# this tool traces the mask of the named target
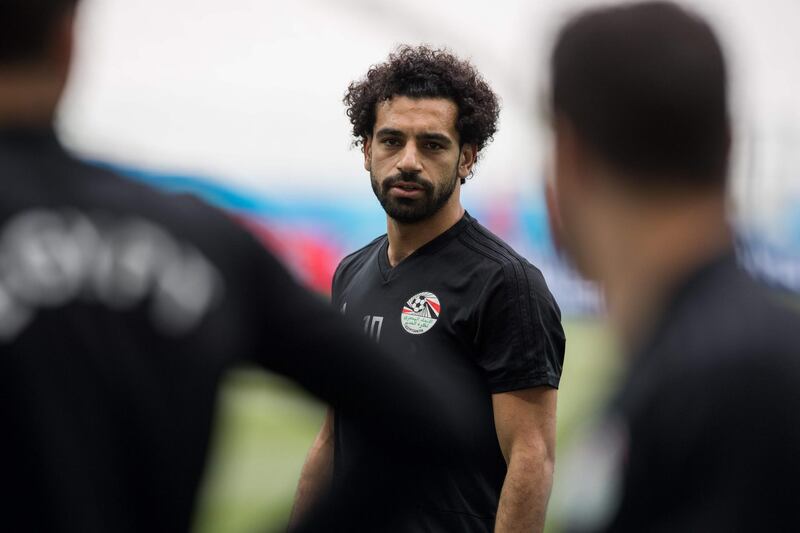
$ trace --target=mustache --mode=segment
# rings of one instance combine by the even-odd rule
[[[431,192],[434,188],[430,182],[420,177],[419,173],[399,173],[394,175],[390,176],[383,180],[382,186],[383,192],[387,191],[400,182],[412,183],[422,188],[428,192]]]

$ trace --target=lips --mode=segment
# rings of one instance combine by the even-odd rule
[[[422,179],[415,175],[408,176],[396,175],[386,179],[383,185],[384,194],[397,199],[418,200],[432,193],[433,189],[431,185],[423,181]]]
[[[423,190],[422,186],[416,183],[410,182],[402,181],[392,185],[392,188],[403,189],[401,190],[408,191],[419,190]]]
[[[392,186],[389,190],[390,194],[398,198],[403,198],[414,199],[423,196],[425,192],[424,188],[415,184],[399,183]]]

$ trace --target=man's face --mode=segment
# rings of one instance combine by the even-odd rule
[[[414,99],[398,96],[377,105],[373,135],[364,142],[365,169],[370,172],[373,191],[389,217],[401,223],[414,223],[428,219],[449,202],[459,200],[452,195],[460,186],[460,179],[468,175],[474,162],[475,150],[470,146],[460,147],[456,124],[458,113],[457,105],[450,100],[442,98]]]

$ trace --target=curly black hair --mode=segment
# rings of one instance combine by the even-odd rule
[[[377,105],[396,96],[404,96],[412,98],[446,98],[452,100],[458,107],[456,127],[461,144],[474,144],[479,152],[492,140],[496,131],[500,108],[499,99],[472,64],[457,57],[445,49],[436,49],[423,45],[414,47],[403,44],[390,54],[387,61],[371,67],[364,78],[349,85],[343,100],[353,129],[354,145],[363,146],[364,140],[372,135],[375,122]]]

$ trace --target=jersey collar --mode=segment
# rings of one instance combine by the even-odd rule
[[[466,210],[460,220],[448,229],[416,250],[397,265],[391,268],[388,258],[388,237],[385,238],[379,250],[378,257],[378,262],[383,278],[388,281],[389,279],[398,275],[409,264],[415,263],[423,258],[434,254],[441,249],[462,232],[475,220]]]

